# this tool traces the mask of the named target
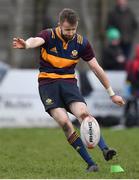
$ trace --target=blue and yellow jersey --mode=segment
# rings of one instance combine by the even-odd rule
[[[65,42],[61,35],[59,26],[54,29],[47,29],[40,32],[37,36],[42,38],[46,41],[45,42],[41,47],[40,52],[40,65],[39,82],[44,81],[44,80],[51,81],[59,79],[75,79],[75,67],[79,60],[81,58],[86,61],[90,60],[94,57],[94,53],[92,48],[87,39],[82,36],[76,33],[72,40],[70,40],[67,42]]]

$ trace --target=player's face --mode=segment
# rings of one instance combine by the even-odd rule
[[[60,23],[61,33],[62,35],[65,40],[71,40],[75,34],[77,30],[78,22],[74,25],[72,25],[66,21],[64,21],[61,25]]]
[[[117,0],[117,4],[122,7],[126,7],[127,5],[127,0]]]

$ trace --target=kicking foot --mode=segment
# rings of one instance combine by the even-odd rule
[[[97,165],[96,164],[94,165],[88,166],[86,170],[86,172],[95,172],[99,171],[99,169]]]
[[[103,155],[105,160],[108,161],[112,159],[114,155],[115,156],[117,154],[116,150],[107,148],[106,147],[103,151]]]

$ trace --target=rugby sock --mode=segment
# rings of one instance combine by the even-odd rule
[[[100,139],[98,145],[101,150],[103,151],[103,150],[108,148],[108,147],[105,142],[105,141],[102,136],[101,134]]]
[[[86,162],[89,166],[96,164],[95,163],[89,155],[84,145],[83,144],[82,140],[81,139],[77,133],[75,131],[68,139],[68,141],[72,146],[80,155]]]

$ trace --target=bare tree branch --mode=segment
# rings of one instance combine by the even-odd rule
[[[93,36],[93,22],[92,17],[89,13],[89,1],[87,0],[81,0],[81,7],[83,15],[83,21],[85,25],[86,29],[87,36],[90,41],[91,42],[92,42]]]

